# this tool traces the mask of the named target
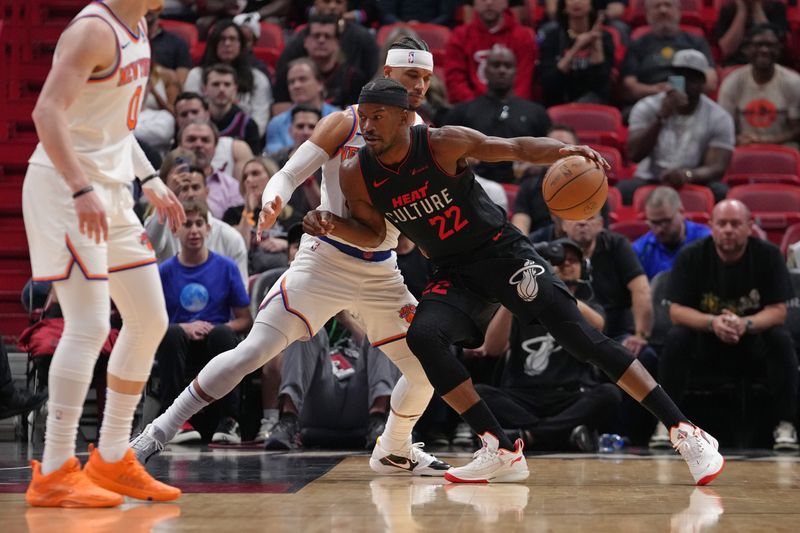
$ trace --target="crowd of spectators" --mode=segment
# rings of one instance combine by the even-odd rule
[[[545,166],[469,161],[485,191],[508,211],[512,222],[535,242],[551,243],[548,259],[573,292],[589,322],[629,348],[683,406],[688,377],[703,371],[732,384],[765,382],[774,407],[761,414],[770,420],[776,449],[797,449],[798,368],[788,311],[796,302],[784,257],[775,245],[753,236],[755,220],[745,203],[730,199],[724,176],[737,146],[770,144],[796,148],[800,139],[800,76],[793,69],[793,35],[785,3],[766,0],[732,0],[702,27],[682,25],[680,0],[644,0],[641,14],[625,1],[553,0],[523,2],[506,0],[440,1],[251,0],[247,2],[168,0],[162,13],[147,15],[154,60],[149,88],[135,134],[161,168],[161,176],[187,208],[187,224],[175,234],[144,210],[144,224],[159,261],[172,324],[158,351],[154,391],[163,409],[209,359],[231,347],[250,326],[254,303],[290,262],[304,214],[319,205],[321,176],[312,174],[288,201],[273,229],[256,240],[256,222],[265,185],[326,115],[355,103],[362,86],[380,71],[381,49],[399,34],[414,33],[429,41],[436,63],[431,89],[420,113],[432,126],[463,125],[497,137],[548,136],[570,143],[597,142],[576,124],[561,123],[549,110],[564,104],[598,104],[615,109],[624,120],[624,134],[615,138],[625,172],[615,182],[623,206],[608,204],[601,213],[586,221],[566,221],[550,215],[540,192]],[[293,448],[304,440],[336,441],[337,432],[364,439],[380,433],[397,373],[380,352],[370,347],[354,316],[339,316],[315,338],[290,347],[261,373],[262,422],[242,420],[237,390],[219,403],[210,438],[219,444],[237,443],[253,434],[270,448]],[[479,350],[461,350],[464,359],[491,358],[492,376],[474,376],[499,421],[541,448],[595,450],[597,432],[618,431],[635,444],[663,445],[666,432],[590,367],[570,357],[536,324],[520,324],[501,309]],[[401,238],[397,261],[413,293],[420,295],[429,272],[426,258],[408,241]],[[713,211],[687,213],[681,193],[687,186],[710,191],[717,203]],[[633,239],[612,230],[625,210],[649,229]],[[660,304],[669,306],[666,342],[651,342]],[[666,298],[656,302],[653,285],[668,276]],[[189,425],[175,439],[184,442],[201,436]],[[188,22],[200,40],[185,37]],[[736,394],[752,394],[752,387],[739,387]]]

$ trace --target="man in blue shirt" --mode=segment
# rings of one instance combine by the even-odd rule
[[[672,187],[660,186],[651,193],[646,200],[645,209],[646,219],[651,230],[633,243],[633,248],[639,259],[649,280],[653,279],[659,272],[671,269],[674,260],[681,249],[691,242],[708,236],[711,232],[708,227],[685,219],[681,200],[677,192]]]
[[[176,232],[181,246],[178,255],[162,263],[159,267],[170,326],[156,353],[160,383],[159,399],[162,406],[169,406],[188,383],[213,357],[238,345],[238,335],[246,333],[252,324],[252,316],[249,309],[249,299],[237,266],[231,259],[209,251],[206,243],[210,230],[207,205],[199,200],[184,200],[183,206],[187,213],[185,224]],[[220,402],[220,419],[212,438],[212,442],[239,443],[241,439],[236,419],[239,408],[238,390],[234,390]],[[171,442],[175,443],[199,440],[200,435],[188,422]]]

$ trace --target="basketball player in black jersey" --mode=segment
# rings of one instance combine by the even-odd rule
[[[594,364],[671,429],[671,440],[686,460],[697,484],[706,484],[719,474],[724,464],[715,439],[691,424],[630,351],[591,327],[580,314],[575,301],[561,281],[551,273],[528,239],[507,221],[506,213],[492,202],[477,183],[465,160],[469,157],[484,161],[520,160],[536,164],[550,164],[567,155],[581,155],[604,167],[608,165],[591,147],[567,145],[553,139],[525,137],[506,139],[490,137],[465,127],[429,128],[425,126],[408,127],[406,89],[392,79],[371,81],[361,92],[358,111],[361,128],[367,147],[340,168],[341,187],[350,205],[351,219],[343,219],[326,212],[310,212],[303,224],[311,235],[337,234],[363,246],[375,246],[384,240],[387,219],[425,251],[437,268],[419,304],[406,340],[419,359],[433,387],[480,436],[484,444],[470,464],[449,470],[445,477],[450,481],[481,482],[516,481],[529,476],[520,440],[512,444],[474,388],[466,368],[449,352],[450,345],[480,346],[488,322],[501,303],[525,323],[538,320],[569,353]]]

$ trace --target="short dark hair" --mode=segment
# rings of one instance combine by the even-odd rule
[[[184,91],[177,96],[174,104],[177,105],[177,103],[181,101],[196,100],[200,101],[203,108],[207,111],[209,107],[207,100],[203,96],[198,93],[190,91]]]
[[[311,69],[313,76],[319,81],[324,83],[324,79],[322,73],[319,67],[313,60],[308,57],[304,56],[292,60],[288,63],[287,70],[287,78],[288,76],[288,71],[292,68],[299,65],[307,65]]]
[[[423,40],[419,38],[411,36],[405,36],[393,42],[389,47],[389,50],[394,49],[406,49],[415,50],[430,51],[428,44]]]
[[[312,24],[316,24],[333,25],[335,29],[335,35],[337,39],[341,36],[337,17],[333,15],[315,14],[309,16],[307,25],[304,29],[304,38],[311,34],[310,33]]]
[[[748,30],[747,31],[744,38],[744,42],[748,43],[757,35],[770,32],[773,33],[779,42],[779,45],[782,38],[782,32],[774,25],[770,23],[761,23],[755,25]]]
[[[360,93],[358,103],[373,103],[401,108],[402,109],[409,109],[408,98],[408,90],[399,82],[391,78],[377,78],[365,84]]]
[[[311,106],[302,104],[299,104],[294,106],[291,110],[291,122],[293,122],[297,114],[305,112],[308,113],[312,113],[316,115],[318,120],[322,118],[322,115],[320,110]]]
[[[210,73],[214,72],[219,74],[228,75],[232,75],[234,82],[238,87],[238,76],[236,71],[231,65],[224,63],[216,63],[209,67],[204,68],[202,74],[202,79],[203,85],[207,84]]]

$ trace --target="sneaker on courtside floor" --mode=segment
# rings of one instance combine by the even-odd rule
[[[164,444],[159,440],[155,434],[156,428],[152,423],[147,425],[141,433],[132,439],[129,443],[130,448],[134,451],[136,458],[141,464],[145,464],[152,456],[160,452],[164,449]]]
[[[445,462],[438,460],[434,455],[426,453],[422,449],[425,443],[412,443],[410,437],[403,451],[389,452],[381,446],[381,439],[378,438],[372,452],[369,464],[372,470],[380,474],[389,474],[404,472],[419,476],[431,476],[442,477],[452,467]]]
[[[724,466],[725,460],[718,450],[718,441],[698,427],[686,422],[680,422],[677,426],[673,426],[670,430],[670,438],[674,448],[680,453],[686,462],[697,485],[706,485],[716,478],[721,472]]]
[[[525,480],[529,475],[527,463],[523,454],[524,442],[520,439],[516,439],[514,451],[499,448],[499,440],[492,434],[487,432],[480,436],[483,447],[473,454],[474,460],[464,466],[452,468],[445,473],[445,479],[451,482],[460,483],[482,483],[515,482]]]
[[[171,444],[189,444],[199,442],[203,439],[201,435],[189,422],[185,422],[169,442]]]
[[[219,422],[210,442],[214,443],[241,444],[241,436],[238,422],[233,417],[225,417]]]
[[[97,449],[90,445],[90,457],[84,469],[87,476],[99,486],[125,496],[148,501],[169,501],[177,499],[181,494],[181,490],[163,483],[154,479],[137,460],[133,450],[129,448],[121,460],[114,463],[105,462]]]
[[[104,489],[93,482],[84,472],[77,457],[71,457],[58,469],[47,475],[41,474],[41,463],[35,460],[31,462],[33,477],[26,491],[25,498],[29,505],[37,507],[65,507],[78,508],[113,507],[123,503],[123,498],[120,494]]]
[[[274,420],[262,418],[260,422],[260,426],[258,432],[255,437],[253,442],[260,443],[264,443],[268,439],[270,435],[272,430],[276,424],[278,420]]]

